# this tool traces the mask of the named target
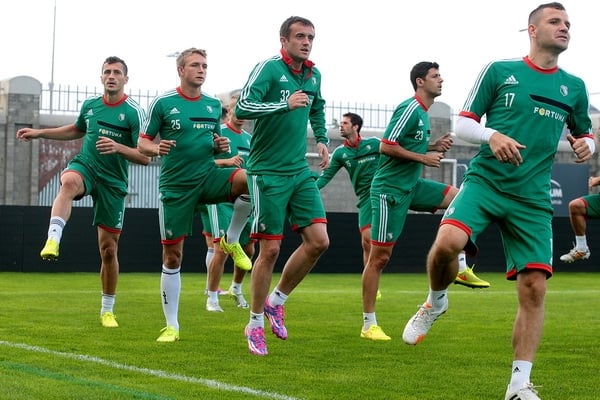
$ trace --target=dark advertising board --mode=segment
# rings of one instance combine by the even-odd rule
[[[588,164],[554,164],[552,170],[550,192],[555,217],[569,217],[568,203],[573,199],[589,193],[588,184],[588,180],[590,176],[590,168]],[[465,171],[468,166],[469,160],[457,160],[457,182],[461,183]]]
[[[554,209],[554,216],[559,217],[569,217],[568,203],[575,198],[580,197],[589,193],[588,183],[590,168],[588,164],[554,164],[552,171],[552,176],[550,192]]]

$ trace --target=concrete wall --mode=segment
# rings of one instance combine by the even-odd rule
[[[30,204],[37,201],[38,164],[39,142],[24,146],[16,146],[16,132],[23,127],[39,127],[39,102],[41,90],[41,84],[33,78],[21,76],[0,82],[0,204]]]

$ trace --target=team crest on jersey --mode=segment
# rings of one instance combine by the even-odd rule
[[[120,121],[124,121],[125,119],[125,114],[121,113],[120,115],[119,113],[118,120]]]
[[[561,85],[560,88],[560,92],[562,96],[568,96],[568,87],[564,85]]]
[[[212,113],[213,113],[213,109],[212,107],[208,105],[207,107],[206,105],[207,112]]]
[[[317,81],[315,77],[313,77],[312,80],[312,84],[315,85],[317,84]]]

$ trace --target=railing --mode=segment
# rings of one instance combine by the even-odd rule
[[[56,85],[53,89],[43,88],[40,98],[40,112],[45,114],[68,115],[77,115],[84,100],[92,96],[103,93],[103,87],[95,87],[64,85]],[[359,114],[363,119],[363,130],[384,131],[396,106],[374,104],[328,101],[326,107],[326,122],[331,126],[337,127],[344,113],[351,112]],[[128,94],[147,110],[152,100],[162,92],[155,90],[130,90]]]
[[[101,94],[104,91],[102,87],[96,87],[64,85],[56,85],[53,90],[43,87],[40,98],[40,113],[64,115],[77,115],[80,110],[82,102],[89,97]],[[138,102],[143,107],[147,109],[150,103],[160,92],[156,90],[153,91],[149,90],[144,91],[140,90],[131,90],[127,93]]]

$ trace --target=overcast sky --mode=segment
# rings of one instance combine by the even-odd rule
[[[280,47],[278,30],[283,20],[292,14],[308,18],[315,24],[316,34],[311,57],[323,74],[322,93],[327,101],[394,105],[413,94],[408,72],[415,63],[426,60],[439,62],[444,83],[442,96],[437,98],[456,110],[460,108],[479,70],[490,60],[525,56],[529,47],[527,33],[518,31],[527,27],[527,14],[542,1],[523,0],[487,1],[461,0],[440,0],[397,2],[390,0],[348,0],[341,2],[321,0],[286,1],[280,0],[171,0],[167,1],[145,0],[94,1],[90,0],[56,0],[56,24],[53,23],[54,0],[1,0],[0,5],[0,55],[0,80],[22,75],[34,77],[46,87],[52,78],[53,31],[55,32],[53,82],[57,85],[99,86],[101,62],[110,54],[123,58],[129,66],[129,89],[164,90],[174,87],[178,82],[174,59],[168,55],[192,46],[207,49],[209,69],[204,91],[213,94],[241,87],[256,62],[278,53]],[[571,0],[563,2],[572,24],[570,48],[560,56],[560,66],[584,79],[591,94],[591,103],[600,107],[600,36],[598,26],[600,3],[593,1]]]

